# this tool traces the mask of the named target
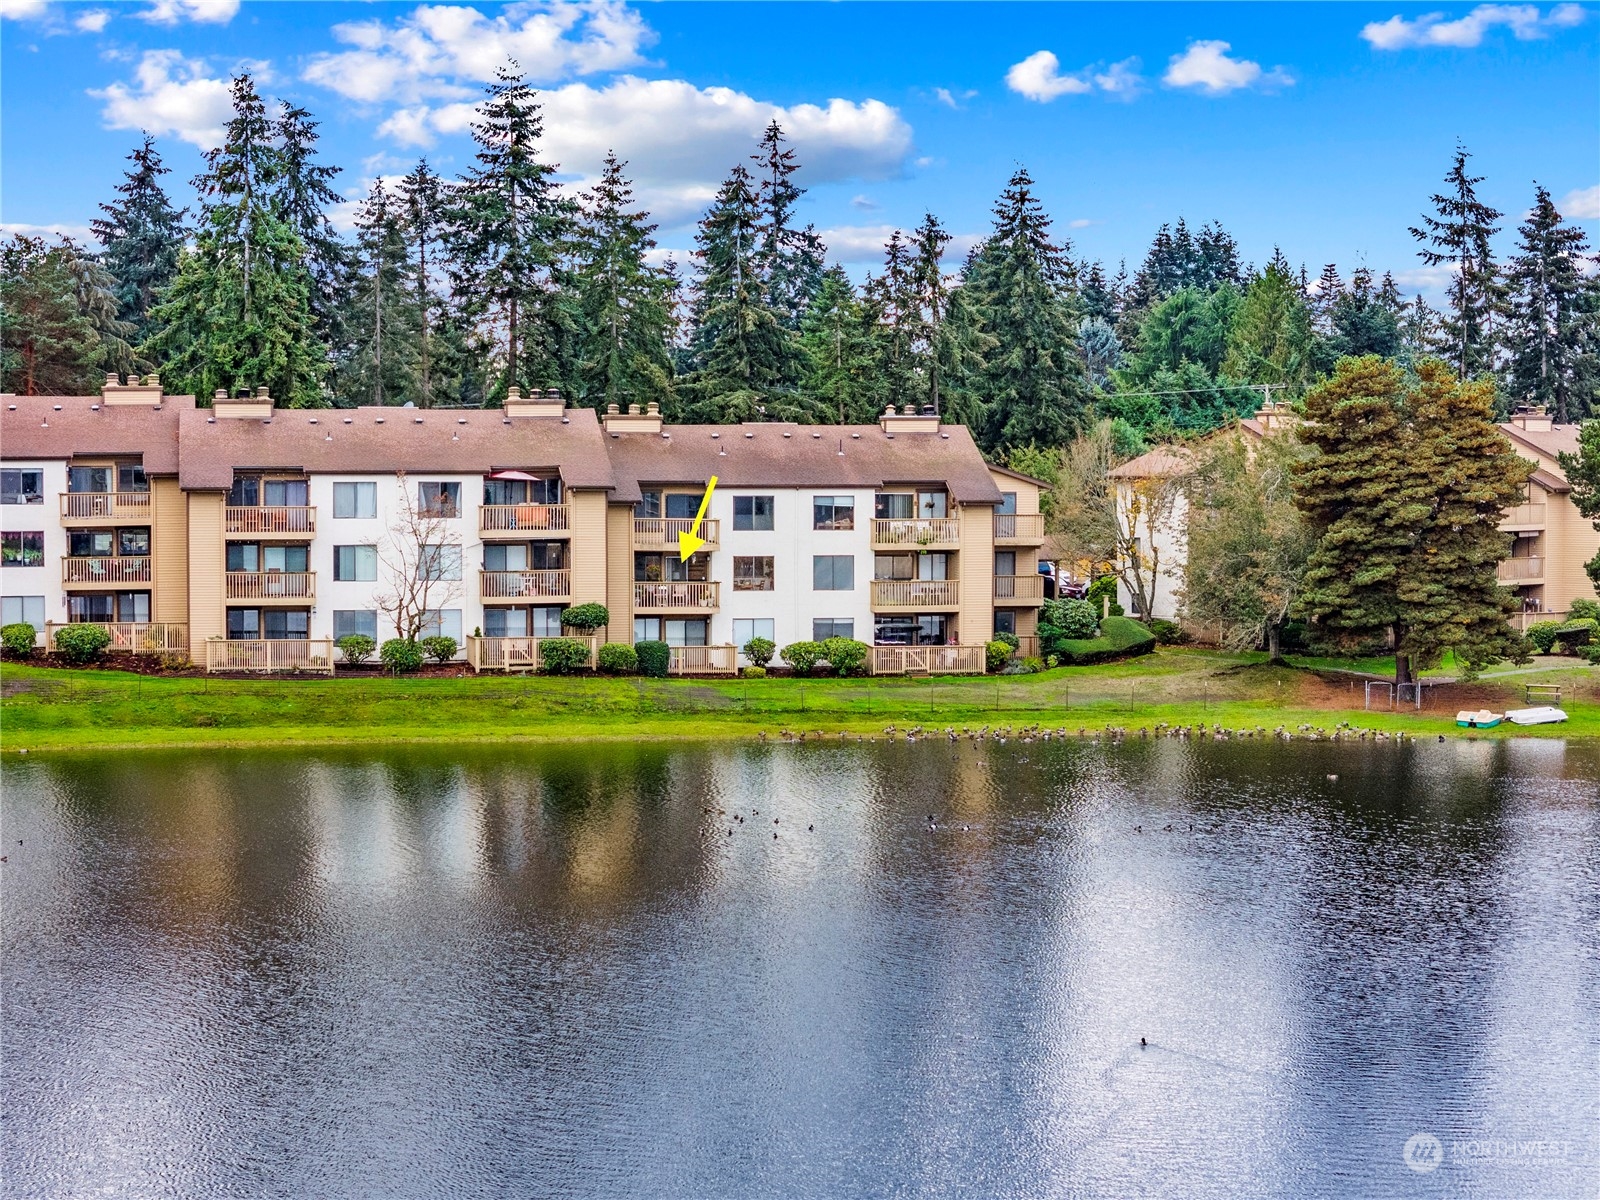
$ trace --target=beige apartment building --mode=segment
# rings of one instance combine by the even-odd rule
[[[785,643],[845,635],[872,644],[875,672],[983,671],[983,645],[999,630],[1032,640],[1045,591],[1038,481],[986,464],[965,427],[945,425],[932,413],[887,411],[873,426],[667,425],[657,411],[569,409],[556,394],[515,392],[496,410],[280,410],[263,389],[198,406],[193,397],[166,395],[155,379],[107,382],[99,397],[0,397],[0,522],[4,619],[34,623],[48,647],[62,624],[93,621],[111,629],[114,649],[186,655],[213,670],[332,670],[340,636],[394,637],[396,603],[422,607],[424,632],[453,636],[476,669],[535,668],[540,639],[564,634],[563,611],[588,601],[606,605],[611,620],[590,642],[667,641],[676,671],[733,672],[752,637]],[[685,562],[678,553],[678,534],[695,530],[705,544]]]
[[[1580,514],[1571,499],[1571,487],[1559,461],[1559,454],[1577,454],[1579,425],[1556,425],[1542,409],[1527,409],[1499,427],[1520,456],[1534,464],[1524,503],[1509,510],[1500,528],[1514,536],[1511,556],[1498,565],[1499,581],[1516,592],[1523,606],[1514,623],[1523,630],[1533,622],[1564,619],[1574,599],[1596,599],[1596,591],[1584,568],[1600,550],[1600,535],[1591,521]]]

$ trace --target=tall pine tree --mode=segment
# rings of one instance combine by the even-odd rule
[[[98,206],[105,215],[90,222],[94,234],[104,248],[102,263],[115,281],[119,318],[133,326],[129,337],[136,342],[146,335],[149,312],[176,275],[184,240],[183,211],[172,207],[159,178],[169,173],[151,136],[146,134],[141,145],[127,156],[134,165],[116,189],[121,199]]]
[[[806,360],[802,386],[818,407],[840,423],[866,423],[875,419],[880,408],[881,381],[876,371],[872,332],[866,311],[843,267],[835,264],[824,272],[820,289],[802,319],[800,342]]]
[[[1446,180],[1447,190],[1431,198],[1436,215],[1423,215],[1421,226],[1410,227],[1411,234],[1424,247],[1417,253],[1428,266],[1447,266],[1454,272],[1447,288],[1449,311],[1443,318],[1437,349],[1461,379],[1474,378],[1494,368],[1496,320],[1502,301],[1502,287],[1492,255],[1490,241],[1499,228],[1495,223],[1503,214],[1477,199],[1476,186],[1484,179],[1467,174],[1468,151],[1458,146]]]
[[[435,400],[435,366],[437,355],[433,344],[437,317],[442,307],[436,284],[446,262],[444,240],[446,233],[445,184],[430,168],[424,158],[400,182],[400,202],[403,208],[403,230],[407,245],[408,269],[412,302],[417,312],[418,330],[416,401],[420,407],[431,407]]]
[[[1519,229],[1518,253],[1509,265],[1507,276],[1508,320],[1506,330],[1510,390],[1516,401],[1544,406],[1560,424],[1593,416],[1597,378],[1593,358],[1600,349],[1600,323],[1593,282],[1584,275],[1589,246],[1582,230],[1566,224],[1544,187],[1536,185],[1535,205]]]
[[[416,402],[418,390],[418,349],[421,323],[413,289],[409,285],[407,248],[404,231],[404,209],[378,179],[356,217],[357,239],[354,270],[350,276],[349,302],[342,319],[353,347],[350,361],[340,377],[339,398],[343,403],[380,405]]]
[[[796,228],[794,209],[805,190],[795,184],[792,177],[800,169],[795,150],[789,147],[778,121],[773,120],[764,132],[758,152],[750,157],[756,165],[757,193],[760,212],[757,260],[766,282],[768,303],[783,326],[790,331],[798,330],[803,313],[821,285],[825,250],[813,227]],[[787,366],[798,371],[797,356]]]
[[[0,243],[0,390],[26,395],[80,395],[96,390],[100,383],[101,339],[91,320],[80,308],[73,265],[77,250],[64,239],[53,247],[40,238],[19,234]]]
[[[327,211],[344,200],[331,184],[342,168],[317,162],[318,124],[305,109],[282,101],[275,127],[278,156],[274,185],[279,213],[305,247],[304,265],[310,282],[310,304],[317,336],[327,345],[338,345],[343,340],[338,325],[349,266],[348,250],[333,228]]]

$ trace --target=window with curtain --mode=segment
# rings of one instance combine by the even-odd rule
[[[462,546],[453,544],[429,544],[420,547],[416,569],[416,578],[437,581],[456,581],[462,579]]]
[[[375,545],[350,545],[334,547],[334,577],[336,581],[375,581],[377,577],[378,558]]]
[[[333,610],[333,636],[335,640],[346,636],[359,635],[377,639],[377,612],[373,610]]]
[[[854,639],[854,624],[853,619],[824,619],[813,619],[812,641],[821,641],[832,637]]]
[[[741,649],[753,639],[760,638],[770,641],[775,641],[775,621],[771,618],[763,618],[747,619],[741,618],[733,620],[733,643]]]
[[[418,506],[420,515],[431,518],[453,519],[460,517],[460,482],[418,482]]]
[[[265,480],[262,489],[263,505],[271,507],[306,507],[309,502],[308,482],[304,480]]]
[[[26,623],[33,626],[36,631],[42,630],[45,623],[44,596],[7,596],[0,600],[0,624]]]
[[[306,640],[309,635],[309,612],[305,610],[281,609],[267,609],[262,611],[261,621],[265,639],[270,640]]]
[[[43,504],[43,469],[0,469],[0,504]]]
[[[854,530],[854,498],[850,496],[824,496],[820,495],[813,498],[814,521],[814,530]]]
[[[421,638],[438,636],[449,637],[455,640],[458,644],[462,644],[462,611],[458,609],[443,609],[441,610],[429,610],[423,614],[423,622],[419,636]]]
[[[875,496],[874,505],[874,514],[876,519],[884,520],[891,519],[911,519],[915,514],[915,497],[910,493],[881,493]]]
[[[854,558],[849,556],[819,555],[813,557],[814,590],[825,591],[852,590],[854,586]]]
[[[769,495],[735,496],[733,501],[734,509],[734,519],[733,526],[734,530],[769,531],[774,530],[774,497]]]
[[[69,555],[73,557],[111,557],[115,552],[115,532],[108,530],[73,530],[68,533]]]
[[[117,491],[128,493],[144,493],[149,491],[149,482],[141,464],[119,464],[117,468]]]
[[[344,482],[333,484],[333,516],[337,519],[372,519],[376,517],[376,482]]]
[[[146,528],[130,528],[117,531],[118,554],[122,556],[135,557],[149,557],[151,550],[150,530]]]

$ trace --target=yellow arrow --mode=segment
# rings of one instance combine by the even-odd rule
[[[705,544],[703,539],[697,535],[706,514],[713,492],[718,480],[712,475],[690,531],[678,533],[680,562],[686,562]]]

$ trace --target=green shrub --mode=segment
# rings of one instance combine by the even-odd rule
[[[838,676],[853,676],[866,674],[867,659],[871,649],[866,643],[845,637],[831,637],[821,642],[822,657]]]
[[[756,637],[750,640],[743,646],[742,651],[745,657],[757,667],[764,668],[768,665],[776,650],[775,643],[768,639]]]
[[[1044,661],[1037,657],[1029,656],[1011,660],[1007,662],[999,673],[1007,676],[1035,674],[1044,669]]]
[[[1583,648],[1583,655],[1591,665],[1600,665],[1600,644],[1593,644]]]
[[[422,639],[420,645],[424,653],[433,659],[436,663],[443,664],[454,658],[459,646],[454,638],[443,636],[431,636]]]
[[[420,669],[425,661],[425,655],[421,646],[416,642],[408,639],[394,638],[385,641],[379,649],[379,657],[385,668],[392,674],[411,673]]]
[[[1557,632],[1561,627],[1560,622],[1550,621],[1533,623],[1526,631],[1526,637],[1537,648],[1540,653],[1550,654],[1557,639]]]
[[[73,623],[61,627],[57,632],[54,639],[57,652],[67,661],[74,664],[84,664],[98,660],[111,641],[110,632],[102,625],[86,623]]]
[[[1555,632],[1558,647],[1562,652],[1570,653],[1596,640],[1595,634],[1600,631],[1600,622],[1592,618],[1578,618],[1567,622],[1557,628]]]
[[[378,648],[374,639],[366,635],[351,634],[338,639],[336,644],[347,664],[358,667],[368,661]]]
[[[589,661],[589,646],[586,641],[568,638],[547,638],[539,640],[538,647],[540,669],[543,673],[551,675],[570,675],[587,668]]]
[[[1154,618],[1149,623],[1148,627],[1155,636],[1159,645],[1173,645],[1186,643],[1189,639],[1188,635],[1178,623],[1160,618]]]
[[[800,641],[786,646],[779,652],[781,657],[797,675],[810,675],[818,663],[824,657],[821,644],[813,641]]]
[[[610,674],[631,674],[638,669],[639,662],[638,655],[634,647],[626,643],[607,643],[599,647],[597,654],[597,667],[603,672]]]
[[[1570,604],[1568,614],[1568,620],[1586,619],[1593,620],[1600,622],[1600,601],[1585,599],[1575,599]]]
[[[993,634],[993,641],[1003,642],[1010,647],[1014,651],[1020,649],[1021,644],[1020,639],[1016,634],[1004,631],[1000,631]]]
[[[1102,599],[1109,601],[1108,615],[1117,616],[1124,616],[1124,611],[1118,602],[1117,594],[1118,582],[1114,575],[1105,575],[1093,581],[1087,592],[1086,601],[1092,605],[1097,619],[1102,611]]]
[[[7,656],[14,658],[30,658],[35,648],[37,632],[30,623],[12,623],[0,627],[0,647]]]
[[[1100,618],[1100,606],[1087,600],[1059,599],[1045,602],[1041,609],[1040,621],[1059,630],[1061,637],[1082,639],[1095,638]]]
[[[609,623],[609,612],[605,605],[595,603],[586,603],[570,607],[562,612],[561,621],[564,627],[587,633],[591,633]]]
[[[752,679],[767,678],[767,669],[763,666],[747,666],[742,669],[740,673],[743,678]]]
[[[669,675],[671,656],[670,648],[666,642],[647,640],[636,642],[634,646],[640,671],[645,677],[664,678]]]
[[[1086,665],[1150,653],[1156,646],[1156,636],[1140,622],[1124,617],[1109,617],[1100,623],[1099,637],[1091,639],[1061,639],[1051,652],[1057,654],[1061,663],[1067,665]]]
[[[998,673],[1007,665],[1015,652],[1015,647],[997,638],[987,643],[986,648],[986,670],[991,673]]]

